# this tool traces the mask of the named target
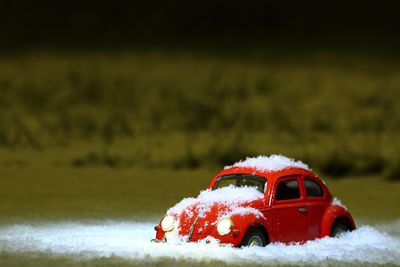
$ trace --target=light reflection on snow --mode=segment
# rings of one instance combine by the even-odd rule
[[[255,247],[240,249],[202,244],[191,244],[176,245],[151,243],[150,239],[154,238],[154,223],[109,221],[105,222],[100,221],[95,223],[66,222],[37,224],[33,225],[12,225],[0,226],[0,252],[19,253],[31,252],[36,253],[45,253],[50,256],[64,256],[79,260],[116,256],[137,261],[152,261],[156,262],[166,258],[202,261],[220,260],[227,263],[294,264],[311,264],[318,265],[326,260],[347,263],[394,264],[400,264],[400,238],[398,234],[399,220],[391,224],[373,227],[369,226],[362,226],[356,231],[346,234],[339,238],[327,238],[308,242],[304,245],[287,246],[283,244],[271,244],[264,248]],[[383,229],[389,233],[380,232],[376,229]]]

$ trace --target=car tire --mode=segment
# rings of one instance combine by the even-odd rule
[[[330,237],[339,237],[344,233],[350,230],[345,224],[341,223],[335,223],[332,227]]]
[[[267,245],[267,243],[264,236],[260,230],[255,228],[250,228],[246,233],[244,236],[240,245],[240,247],[247,246],[258,246],[263,247]]]

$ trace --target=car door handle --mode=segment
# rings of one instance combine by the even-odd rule
[[[302,207],[298,209],[300,212],[307,212],[307,208],[306,207]]]

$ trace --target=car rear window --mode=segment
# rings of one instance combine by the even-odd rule
[[[288,180],[284,180],[280,182],[279,183],[276,190],[276,194],[275,199],[278,200],[283,200],[296,199],[300,198],[300,194],[298,180],[296,179],[292,179]]]
[[[304,181],[306,192],[306,196],[309,197],[323,197],[323,191],[321,187],[318,183],[311,179],[307,178],[305,178]]]
[[[252,175],[238,174],[234,174],[232,175],[228,175],[220,176],[215,183],[213,190],[220,188],[226,187],[232,185],[238,187],[255,187],[259,192],[264,193],[266,188],[267,182],[267,180],[263,177]]]

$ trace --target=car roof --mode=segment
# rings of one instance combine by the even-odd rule
[[[264,156],[260,156],[253,158],[246,158],[246,160],[238,162],[230,166],[227,166],[215,176],[209,184],[208,189],[212,189],[218,177],[231,174],[246,174],[264,177],[264,178],[268,179],[269,186],[274,185],[279,178],[287,176],[298,175],[305,176],[316,179],[327,193],[325,197],[328,200],[333,198],[324,182],[316,175],[312,171],[307,165],[300,161],[296,161],[293,159],[280,155],[272,155],[268,157]]]
[[[261,176],[268,177],[271,179],[278,178],[282,176],[299,174],[304,175],[308,175],[313,177],[317,177],[312,172],[308,165],[298,160],[286,157],[282,155],[277,155],[263,156],[261,155],[256,157],[248,157],[244,160],[237,162],[230,166],[226,166],[223,171],[218,174],[217,176],[228,174],[239,173],[244,173]]]
[[[309,170],[303,168],[295,167],[287,167],[283,169],[270,171],[260,170],[254,167],[233,167],[225,169],[217,174],[215,178],[216,178],[223,175],[234,174],[247,174],[259,176],[266,177],[272,182],[283,176],[298,175],[303,175],[310,176],[316,178],[318,178],[314,173]]]
[[[307,164],[304,163],[299,160],[295,160],[282,155],[277,155],[263,156],[261,155],[256,157],[248,157],[244,160],[237,162],[230,166],[227,166],[223,169],[228,169],[234,167],[254,168],[260,171],[266,171],[266,172],[282,170],[291,167],[295,167],[300,168],[311,171]]]
[[[308,165],[298,160],[286,157],[282,155],[269,155],[271,156],[266,156],[248,157],[244,160],[237,162],[230,166],[226,166],[222,171],[218,173],[210,183],[209,188],[211,189],[218,177],[223,175],[234,174],[246,174],[255,175],[263,177],[268,178],[270,184],[274,184],[276,180],[283,176],[297,175],[301,175],[315,178],[326,188],[324,184],[311,170]]]

